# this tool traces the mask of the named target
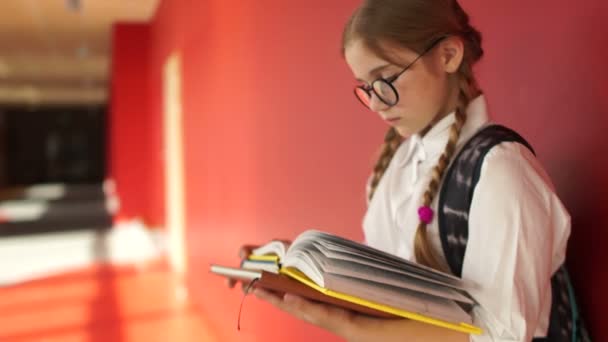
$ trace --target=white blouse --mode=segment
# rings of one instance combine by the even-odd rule
[[[474,309],[474,323],[484,329],[484,336],[471,335],[471,341],[529,341],[534,337],[545,337],[548,328],[551,303],[551,276],[565,260],[565,253],[570,231],[570,217],[557,196],[548,176],[532,153],[519,143],[504,142],[491,149],[484,160],[479,181],[475,189],[469,213],[469,236],[461,277],[475,287],[469,292],[481,304]],[[448,140],[450,127],[456,118],[453,113],[440,120],[424,137],[413,135],[401,144],[377,187],[363,220],[363,228],[367,244],[409,260],[414,260],[414,239],[419,220],[417,212],[431,177],[431,173]],[[457,144],[457,150],[481,128],[489,123],[484,96],[479,96],[468,105],[466,121]],[[428,235],[437,254],[443,256],[436,216],[428,227]],[[438,194],[432,206],[436,213]]]

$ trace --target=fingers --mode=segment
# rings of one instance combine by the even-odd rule
[[[268,302],[273,305],[285,311],[285,309],[283,305],[283,299],[279,296],[275,294],[260,288],[256,288],[253,290],[253,294],[258,298]]]
[[[246,294],[251,293],[253,289],[252,282],[250,281],[244,282],[246,281],[241,281],[241,288],[243,293]]]
[[[247,281],[244,281],[239,279],[227,278],[226,281],[226,286],[229,288],[233,288],[239,283],[241,284],[241,288],[244,294],[245,293],[246,293],[249,286],[251,282]]]
[[[251,254],[252,250],[258,247],[260,247],[256,245],[244,245],[239,249],[238,253],[239,257],[241,260],[245,259]],[[248,282],[243,282],[243,281],[239,279],[227,278],[226,281],[226,286],[230,288],[234,288],[237,283],[241,283],[244,290],[248,284]]]
[[[287,311],[295,315],[303,320],[316,325],[325,326],[325,324],[330,317],[330,312],[327,305],[319,304],[313,302],[297,296],[289,294],[286,294],[282,301],[287,306]]]
[[[268,302],[274,306],[296,317],[314,324],[318,324],[318,322],[326,316],[326,312],[321,312],[317,305],[309,301],[297,296],[286,294],[282,297],[265,290],[257,288],[253,291],[257,298],[261,299]]]
[[[248,257],[252,252],[255,248],[259,247],[260,246],[252,245],[243,245],[239,250],[238,254],[240,259],[244,259]]]
[[[315,302],[290,294],[286,294],[282,297],[273,293],[259,288],[255,288],[254,293],[258,298],[268,302],[279,309],[300,319],[328,330],[332,331],[337,334],[340,334],[352,330],[355,314],[350,311],[330,305]]]

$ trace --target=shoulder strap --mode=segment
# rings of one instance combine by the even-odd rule
[[[468,216],[475,187],[479,179],[482,165],[485,156],[491,148],[503,142],[517,142],[525,146],[534,153],[534,151],[528,142],[517,133],[509,128],[499,125],[490,125],[482,129],[467,141],[454,160],[447,171],[439,194],[438,213],[438,221],[442,247],[451,271],[460,278],[468,239]]]
[[[469,140],[459,152],[447,171],[439,196],[438,212],[439,228],[442,246],[449,266],[454,275],[461,277],[464,258],[468,240],[468,215],[475,187],[479,179],[484,158],[491,148],[503,142],[516,142],[525,146],[534,153],[533,149],[519,134],[508,128],[498,125],[491,125],[482,129]],[[552,302],[549,327],[546,338],[535,338],[533,342],[590,342],[591,339],[577,307],[577,303],[573,288],[564,264],[551,278],[552,292]]]

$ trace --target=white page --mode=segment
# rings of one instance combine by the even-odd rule
[[[241,263],[241,268],[249,270],[262,270],[273,273],[278,274],[279,272],[279,267],[278,265],[274,263],[262,262],[247,260],[246,260]]]
[[[473,300],[463,295],[453,288],[460,289],[460,288],[431,279],[425,278],[417,274],[409,272],[393,267],[387,266],[347,253],[338,252],[326,249],[322,242],[315,243],[323,255],[331,260],[327,262],[331,265],[326,267],[326,271],[334,273],[341,273],[335,271],[337,267],[347,267],[356,268],[358,264],[364,267],[371,267],[397,274],[399,278],[403,278],[403,287],[459,301],[469,304],[474,304]]]
[[[275,240],[268,243],[253,250],[252,249],[252,254],[255,255],[259,255],[274,254],[280,257],[281,258],[285,255],[286,251],[286,247],[284,242]]]
[[[356,278],[370,282],[384,284],[419,292],[434,296],[460,301],[469,304],[475,304],[472,300],[453,290],[448,288],[439,286],[435,284],[422,282],[413,278],[408,278],[402,274],[392,272],[361,264],[355,264],[345,261],[333,259],[328,259],[325,266],[325,272],[328,273]]]
[[[328,275],[326,279],[329,287],[341,289],[336,291],[351,295],[385,305],[404,310],[439,319],[455,323],[463,323],[472,324],[472,317],[454,302],[450,300],[438,298],[407,290],[386,286],[361,282],[356,279],[335,275]]]
[[[283,266],[290,266],[298,269],[309,277],[314,282],[322,287],[328,287],[325,278],[328,273],[347,276],[357,278],[367,282],[372,281],[376,283],[386,284],[402,288],[420,292],[438,297],[456,300],[469,304],[475,304],[471,299],[450,288],[409,276],[409,274],[402,272],[398,273],[376,268],[372,262],[371,266],[355,262],[328,258],[323,252],[323,246],[319,242],[311,240],[305,240],[297,244],[290,252],[283,262]]]
[[[337,247],[341,247],[346,251],[356,252],[357,255],[366,255],[373,258],[401,266],[426,277],[429,277],[444,282],[446,282],[458,285],[462,283],[461,279],[453,275],[437,271],[429,267],[407,260],[400,258],[396,256],[371,247],[366,245],[362,244],[330,234],[322,232],[318,232],[314,235],[316,242],[325,241],[332,244]]]

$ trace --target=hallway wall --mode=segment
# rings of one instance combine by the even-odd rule
[[[608,154],[599,151],[607,144],[608,118],[608,66],[605,62],[608,57],[608,45],[606,45],[608,2],[600,0],[587,0],[575,3],[568,1],[537,1],[533,3],[521,0],[492,4],[479,0],[462,1],[472,13],[474,21],[484,33],[486,55],[478,70],[478,74],[491,105],[490,109],[496,121],[512,126],[522,133],[534,147],[538,157],[552,178],[559,194],[572,216],[572,230],[567,261],[585,317],[597,341],[608,340],[603,311],[608,302],[608,296],[604,291],[608,286],[608,273],[595,261],[608,259],[608,250],[601,244],[608,236],[608,204],[605,200],[608,196]]]
[[[305,325],[252,298],[245,302],[240,333],[235,328],[241,291],[225,289],[222,280],[207,273],[209,263],[237,263],[237,249],[242,242],[261,243],[273,237],[292,238],[305,228],[321,228],[356,239],[362,239],[360,221],[365,209],[364,185],[386,127],[373,115],[363,110],[350,93],[354,82],[338,51],[342,24],[359,1],[331,2],[315,0],[302,3],[268,0],[261,5],[221,0],[164,0],[150,28],[147,102],[147,154],[143,180],[148,184],[145,200],[150,214],[162,219],[163,208],[162,134],[162,66],[167,56],[178,49],[183,57],[183,94],[187,219],[191,293],[221,341],[308,340],[338,341],[323,331]],[[495,120],[519,130],[534,146],[573,217],[573,232],[568,263],[587,319],[596,340],[608,339],[601,313],[608,300],[602,289],[608,287],[608,275],[593,265],[592,260],[604,260],[608,255],[600,242],[607,237],[605,211],[608,157],[593,149],[606,143],[604,131],[608,128],[605,74],[608,49],[601,41],[608,28],[601,15],[607,11],[605,0],[588,0],[577,3],[542,0],[531,4],[522,0],[490,5],[479,0],[462,0],[462,4],[470,13],[474,24],[484,33],[486,54],[477,71]]]
[[[162,215],[159,219],[157,209],[153,205],[159,201],[152,196],[158,188],[162,189],[162,181],[152,182],[153,176],[158,168],[162,168],[159,148],[155,149],[151,142],[160,136],[160,132],[153,129],[159,125],[158,118],[151,116],[149,94],[150,85],[149,78],[149,51],[151,47],[149,37],[150,24],[134,23],[122,23],[115,26],[113,30],[110,101],[108,123],[108,135],[107,144],[108,156],[107,179],[112,179],[116,185],[116,191],[120,201],[120,211],[114,216],[117,221],[138,218],[153,226],[163,225]]]

